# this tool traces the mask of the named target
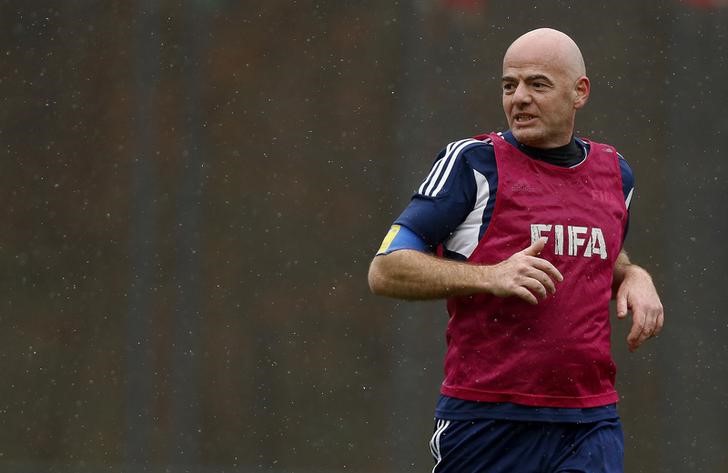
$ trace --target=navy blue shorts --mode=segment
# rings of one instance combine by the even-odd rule
[[[622,427],[619,419],[604,420],[590,423],[557,423],[478,419],[470,421],[436,419],[435,430],[429,445],[436,464],[432,473],[623,473],[623,459],[624,447]]]

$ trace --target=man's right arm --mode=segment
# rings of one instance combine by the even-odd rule
[[[375,256],[370,266],[368,279],[371,291],[375,294],[404,299],[415,300],[433,299],[487,293],[500,297],[518,297],[529,303],[534,304],[555,292],[557,283],[563,280],[562,275],[551,263],[538,256],[547,240],[543,238],[502,262],[494,265],[478,265],[439,258],[419,251],[403,249],[386,254]]]
[[[368,279],[370,288],[375,294],[404,299],[416,300],[446,298],[452,296],[488,292],[488,267],[468,264],[436,257],[419,251],[403,249],[387,254],[375,256],[370,266]]]
[[[436,257],[431,254],[434,247],[448,238],[473,210],[477,201],[484,212],[493,206],[486,205],[494,199],[497,185],[497,169],[492,146],[477,140],[462,140],[448,144],[439,154],[430,172],[407,207],[389,231],[370,266],[369,285],[375,294],[404,299],[432,299],[486,293],[502,297],[517,296],[533,304],[555,290],[555,283],[563,279],[555,267],[538,256],[544,243],[537,242],[500,263],[492,266],[476,265],[455,260]],[[486,195],[479,195],[474,170],[470,164],[470,158],[480,166],[478,171],[486,180]],[[481,220],[490,221],[484,213]]]

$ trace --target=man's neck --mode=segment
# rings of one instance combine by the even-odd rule
[[[531,158],[564,167],[571,167],[577,165],[585,159],[586,155],[586,150],[583,143],[572,136],[570,142],[565,145],[553,148],[540,148],[532,147],[519,143],[510,131],[504,132],[504,138]]]

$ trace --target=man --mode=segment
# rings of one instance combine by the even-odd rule
[[[510,131],[452,142],[441,153],[404,213],[395,222],[370,266],[369,281],[373,293],[407,299],[446,298],[449,315],[445,377],[437,407],[435,431],[430,444],[436,473],[545,472],[623,472],[623,436],[616,408],[615,368],[610,351],[609,300],[615,296],[620,320],[632,311],[632,326],[626,341],[632,351],[662,330],[663,308],[648,272],[632,263],[622,249],[634,180],[626,161],[610,146],[574,137],[575,114],[589,100],[590,84],[579,48],[567,35],[552,29],[538,29],[521,36],[508,48],[503,61],[502,100]]]

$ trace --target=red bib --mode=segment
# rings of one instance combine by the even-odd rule
[[[556,266],[564,277],[554,293],[534,306],[515,297],[501,298],[485,294],[448,299],[449,316],[443,394],[467,400],[493,402],[509,402],[533,406],[579,408],[602,406],[618,401],[614,385],[616,368],[611,356],[609,308],[614,264],[621,249],[627,215],[617,153],[611,146],[591,142],[587,159],[575,168],[563,168],[529,158],[498,135],[491,133],[498,171],[498,182],[494,212],[486,232],[468,261],[477,264],[495,264],[524,249],[541,236],[549,238],[541,256]]]

